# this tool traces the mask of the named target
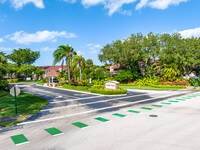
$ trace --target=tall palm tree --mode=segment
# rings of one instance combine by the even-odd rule
[[[79,65],[80,71],[80,81],[82,81],[82,72],[81,71],[83,70],[81,69],[85,67],[85,60],[82,56],[82,55],[79,56],[75,55],[73,61],[73,65],[75,66]]]
[[[72,56],[76,55],[77,54],[71,46],[70,47],[68,43],[67,45],[60,45],[54,52],[53,57],[54,55],[54,60],[53,65],[57,64],[58,62],[62,61],[62,69],[63,67],[63,66],[64,60],[66,64],[68,69],[68,80],[70,80],[70,69],[72,62]]]

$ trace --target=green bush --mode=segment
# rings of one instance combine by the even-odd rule
[[[159,78],[157,77],[155,77],[151,79],[149,78],[138,79],[135,83],[136,84],[142,86],[146,86],[157,85],[159,82]]]
[[[131,71],[129,70],[120,70],[118,75],[116,77],[115,75],[115,80],[119,81],[121,83],[125,83],[126,81],[126,83],[133,80],[133,75]]]
[[[190,86],[194,86],[194,78],[190,78],[188,81]],[[200,79],[195,79],[195,86],[200,86]]]
[[[84,91],[88,90],[88,87],[86,86],[75,86],[67,84],[64,84],[63,87],[67,89],[77,90]]]
[[[18,79],[7,79],[7,82],[10,83],[17,83],[18,81]]]
[[[40,80],[41,82],[46,83],[47,83],[47,78],[43,78],[43,76]]]
[[[5,80],[0,80],[0,90],[5,90],[8,86],[8,82]]]
[[[95,85],[92,87],[99,89],[100,89],[104,86],[100,85]]]
[[[105,80],[92,80],[92,84],[95,85],[104,85]]]
[[[160,88],[186,88],[186,86],[180,86],[166,85],[151,85],[151,87]]]
[[[137,86],[137,84],[119,84],[119,86]]]
[[[89,90],[93,93],[101,94],[106,95],[112,95],[125,94],[127,93],[127,89],[112,90],[99,89],[95,88],[92,88]]]

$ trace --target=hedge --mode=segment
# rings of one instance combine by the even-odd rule
[[[151,85],[151,87],[160,88],[186,88],[186,86],[174,86],[172,85],[173,86],[168,85],[170,86],[166,85]]]
[[[89,90],[93,93],[101,94],[106,95],[112,95],[125,94],[127,93],[127,89],[112,90],[110,90],[100,89],[92,88]]]
[[[84,91],[88,90],[88,87],[86,86],[75,86],[67,84],[64,84],[63,87],[67,89],[71,89],[76,90]]]
[[[119,86],[137,86],[137,84],[119,84]]]

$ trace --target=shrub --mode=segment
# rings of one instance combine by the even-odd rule
[[[63,87],[67,89],[71,89],[76,90],[84,91],[88,90],[88,87],[86,86],[73,86],[68,84],[64,84]]]
[[[92,80],[92,84],[95,85],[104,85],[105,80]]]
[[[78,81],[78,85],[80,86],[84,86],[88,85],[88,80],[81,80],[83,81]]]
[[[39,80],[42,81],[43,83],[47,83],[47,78],[43,78],[43,77]]]
[[[160,88],[186,88],[186,86],[177,86],[171,85],[173,86],[167,85],[151,85],[151,87]]]
[[[94,85],[93,87],[97,89],[100,89],[104,86],[100,85]]]
[[[177,85],[184,86],[188,86],[189,82],[187,81],[182,81],[176,80],[178,81],[170,82],[159,82],[159,85]]]
[[[5,90],[8,86],[8,82],[5,80],[0,80],[0,90]]]
[[[132,79],[133,81],[133,75],[131,71],[129,70],[120,70],[118,75],[116,77],[115,75],[115,80],[119,81],[121,83],[125,83],[126,81],[126,83],[131,81]]]
[[[95,88],[92,88],[89,90],[93,93],[101,94],[106,95],[112,95],[125,94],[127,93],[127,89],[112,90],[99,89]]]
[[[157,85],[159,81],[159,79],[160,78],[156,77],[151,79],[149,78],[138,79],[135,83],[137,85],[142,86],[146,86]]]
[[[74,79],[72,79],[67,82],[70,84],[76,86],[78,86],[78,81]]]
[[[188,81],[190,86],[194,86],[194,78],[190,78]],[[200,79],[195,79],[195,86],[200,86]]]
[[[7,79],[7,82],[10,83],[17,83],[18,81],[18,79]]]

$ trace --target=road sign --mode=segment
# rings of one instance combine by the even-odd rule
[[[17,95],[21,94],[20,93],[20,89],[16,86],[12,87],[10,90],[10,94],[15,97],[15,106],[16,116],[18,112],[17,109],[17,97],[16,99]]]
[[[13,96],[15,96],[15,89],[13,88],[16,88],[16,95],[17,97],[20,93],[20,89],[17,87],[12,87],[10,90],[10,94]]]
[[[200,78],[195,76],[194,79],[198,79]]]

